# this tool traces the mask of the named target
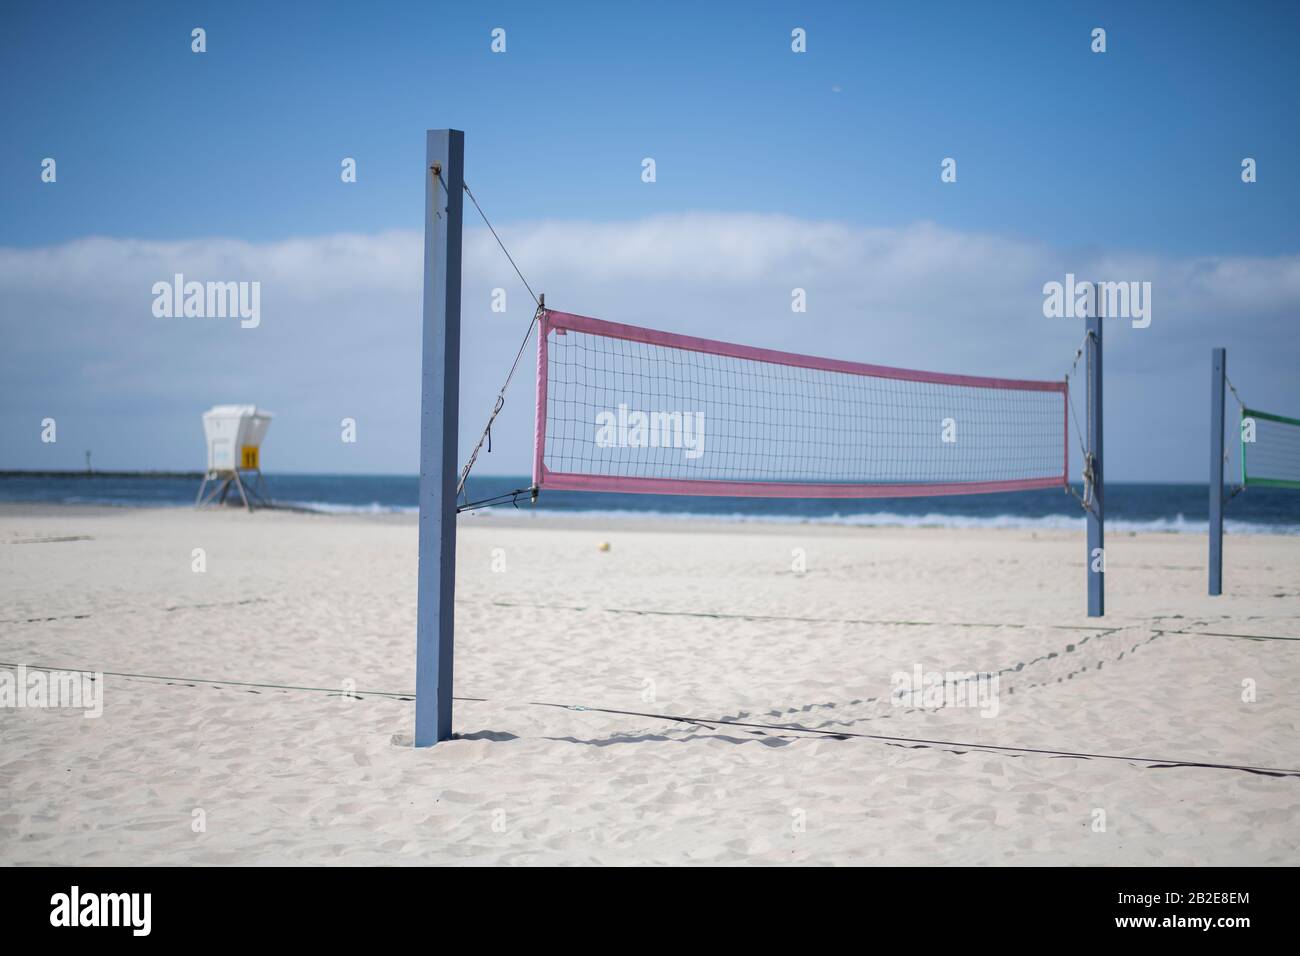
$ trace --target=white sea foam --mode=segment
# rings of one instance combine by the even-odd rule
[[[418,514],[418,507],[412,506],[385,505],[373,500],[367,504],[342,504],[334,502],[312,500],[308,501],[283,501],[277,500],[275,504],[283,507],[298,508],[328,514]]]
[[[666,520],[790,524],[807,524],[879,527],[992,528],[1038,530],[1084,530],[1086,518],[1061,515],[1050,515],[1034,517],[1011,515],[977,516],[934,513],[910,515],[887,512],[820,516],[662,511],[618,509],[564,510],[522,507],[517,509],[485,509],[474,514],[482,517],[526,515],[538,519],[569,517],[581,519]],[[1106,530],[1111,532],[1207,534],[1208,521],[1189,521],[1180,514],[1172,518],[1142,520],[1106,519]],[[1300,535],[1300,524],[1265,524],[1254,522],[1225,520],[1225,532],[1229,534],[1269,534]]]
[[[624,509],[556,509],[522,503],[518,508],[498,507],[471,512],[465,517],[525,516],[542,519],[551,518],[698,521],[803,525],[807,524],[873,527],[913,527],[1045,530],[1084,530],[1085,517],[1059,514],[1035,516],[1005,514],[980,516],[931,512],[923,514],[903,514],[887,511],[849,514],[807,515]],[[1106,531],[1114,533],[1167,533],[1205,535],[1209,529],[1207,520],[1189,520],[1180,513],[1171,518],[1141,519],[1107,518]],[[378,503],[348,504],[319,500],[276,500],[273,505],[322,513],[346,515],[418,514],[418,507]],[[61,503],[124,507],[192,507],[189,502],[93,496],[68,496],[57,500]],[[1300,523],[1267,523],[1225,519],[1225,533],[1300,535]]]

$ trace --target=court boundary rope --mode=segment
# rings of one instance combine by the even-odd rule
[[[961,748],[957,755],[970,750],[1016,756],[1026,754],[1059,758],[1112,760],[1146,765],[1146,769],[1183,768],[1230,770],[1274,777],[1300,777],[1300,769],[1280,768],[1189,759],[1154,758],[1132,755],[1120,755],[1046,748],[974,743],[803,727],[796,724],[769,724],[720,718],[702,718],[683,715],[642,712],[545,701],[520,701],[524,704],[573,711],[637,717],[711,727],[734,726],[752,730],[792,732],[841,739],[866,739],[897,746]],[[180,684],[242,687],[288,691],[326,693],[359,700],[369,696],[414,702],[415,693],[369,691],[157,675],[26,664],[0,661],[0,667],[22,668],[52,672],[98,673],[105,676]],[[488,698],[453,696],[453,700],[464,702],[494,703],[501,702]]]

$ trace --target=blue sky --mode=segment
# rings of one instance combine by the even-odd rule
[[[666,300],[688,300],[675,329],[747,341],[759,332],[742,314],[748,265],[711,283],[716,300],[668,271],[622,278],[639,296],[621,300],[606,263],[566,260],[544,242],[542,224],[588,228],[698,214],[722,217],[722,237],[751,229],[750,215],[795,225],[827,223],[904,242],[927,223],[955,243],[1011,244],[1010,258],[1043,254],[1044,275],[1029,269],[973,293],[991,318],[1034,306],[1026,290],[1077,266],[1128,268],[1118,279],[1261,274],[1210,316],[1158,310],[1153,333],[1113,364],[1112,401],[1145,402],[1168,447],[1148,462],[1149,435],[1111,415],[1124,457],[1109,469],[1115,477],[1202,479],[1203,383],[1210,344],[1229,345],[1229,367],[1252,379],[1255,399],[1298,409],[1295,264],[1300,185],[1286,166],[1297,153],[1297,4],[1115,3],[351,4],[164,3],[7,5],[0,34],[0,88],[7,128],[0,150],[0,245],[14,279],[0,288],[8,350],[0,467],[77,466],[81,451],[33,446],[30,417],[58,404],[72,433],[106,447],[96,458],[106,467],[192,467],[196,410],[219,401],[259,401],[286,416],[267,440],[282,445],[281,470],[415,471],[409,389],[375,397],[407,368],[417,311],[419,270],[379,291],[366,283],[379,236],[421,228],[423,130],[450,125],[467,131],[467,178],[491,216],[536,254],[521,264],[544,289],[562,275],[571,311],[633,310],[644,289]],[[201,243],[242,243],[217,261],[254,263],[285,252],[284,241],[320,242],[334,235],[370,237],[358,259],[353,312],[341,316],[300,290],[312,269],[265,291],[272,327],[276,303],[300,322],[316,307],[315,331],[347,350],[334,325],[379,310],[384,320],[358,321],[351,401],[374,426],[361,453],[297,437],[337,430],[309,372],[328,364],[305,342],[269,335],[161,332],[149,324],[147,287],[83,295],[52,272],[46,292],[27,282],[36,254],[88,275],[150,257],[162,279]],[[1051,330],[1029,349],[954,306],[954,326],[911,311],[904,293],[877,301],[852,291],[853,263],[807,267],[827,284],[823,348],[846,340],[863,361],[1058,377],[1070,355],[1044,370],[1017,365],[1007,353],[1069,353],[1076,331]],[[161,244],[144,252],[122,245],[99,259],[75,243],[88,237]],[[194,356],[229,356],[219,396]],[[466,392],[466,433],[496,385]],[[467,283],[507,284],[467,254]],[[137,444],[116,430],[146,421],[158,438]],[[922,260],[916,282],[935,286],[949,270]],[[1195,303],[1196,293],[1157,288],[1158,303]],[[339,183],[341,157],[357,158],[358,183]],[[939,160],[957,158],[958,183],[939,182]],[[55,156],[59,182],[41,183],[39,162]],[[1240,182],[1243,156],[1258,160],[1259,182]],[[208,53],[190,52],[192,27],[207,29]],[[791,53],[790,30],[807,29],[808,53]],[[177,377],[141,384],[158,364],[172,364]],[[1090,52],[1090,30],[1107,29],[1107,53]],[[507,30],[507,53],[489,51],[492,28]],[[639,181],[644,156],[656,158],[658,182]],[[496,354],[466,358],[495,379]],[[97,340],[93,354],[47,345]],[[979,368],[961,336],[990,351]],[[1195,427],[1178,413],[1196,407]]]
[[[259,239],[421,224],[410,159],[428,126],[468,129],[471,180],[504,217],[611,220],[685,209],[765,211],[883,226],[924,219],[1070,244],[1116,243],[1168,252],[1269,253],[1294,251],[1294,229],[1280,209],[1300,210],[1300,181],[1283,170],[1297,149],[1299,6],[1186,3],[963,4],[600,4],[49,4],[8,6],[2,40],[6,121],[0,242],[38,245],[88,234],[188,238],[197,234]],[[31,172],[35,152],[64,157],[60,190],[44,190]],[[659,189],[646,191],[626,170],[647,154],[660,164]],[[1234,172],[1243,154],[1260,158],[1264,174],[1254,190],[1243,192]],[[361,170],[357,190],[337,189],[337,155],[355,155]],[[961,190],[944,190],[933,170],[942,156],[958,157]],[[1090,53],[1088,31],[1100,24],[1108,30],[1108,53]],[[188,33],[197,24],[208,30],[209,52],[191,54]],[[790,53],[790,26],[808,29],[809,53]],[[489,53],[489,32],[507,29],[507,54]]]

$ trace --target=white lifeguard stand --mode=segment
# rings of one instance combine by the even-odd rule
[[[251,511],[254,504],[270,504],[264,493],[264,485],[260,468],[260,445],[270,424],[272,414],[253,405],[217,405],[202,414],[207,450],[207,469],[196,500],[196,507],[208,504],[224,504],[232,488],[237,490],[246,508]],[[214,489],[204,497],[208,483],[214,483]],[[241,476],[241,472],[252,477],[251,481]]]

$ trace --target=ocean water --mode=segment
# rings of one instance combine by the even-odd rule
[[[485,511],[584,516],[663,516],[682,519],[698,516],[737,521],[814,522],[849,525],[1044,528],[1081,527],[1084,512],[1075,498],[1058,489],[998,494],[874,500],[760,499],[563,492],[543,492],[534,505],[522,500],[517,510],[508,504]],[[135,476],[67,474],[56,475],[0,475],[0,501],[96,504],[120,506],[192,506],[200,483],[198,477],[141,475]],[[327,512],[352,513],[414,512],[417,507],[417,476],[398,476],[266,474],[265,479],[270,496],[278,504]],[[1111,483],[1106,488],[1107,530],[1206,533],[1209,495],[1206,485]],[[1230,500],[1225,511],[1225,526],[1230,533],[1276,533],[1300,535],[1300,490],[1252,488]],[[472,477],[468,488],[471,500],[479,500],[527,486],[527,477]]]

